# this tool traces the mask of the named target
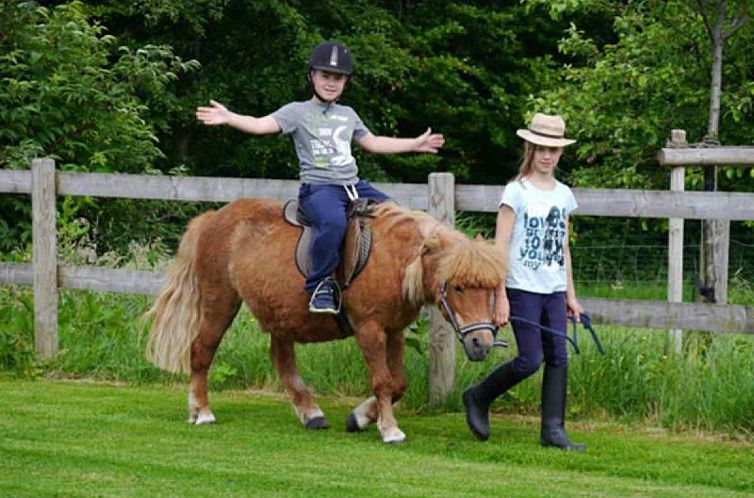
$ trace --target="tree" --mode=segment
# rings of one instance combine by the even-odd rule
[[[376,156],[364,154],[357,157],[362,174],[371,180],[423,181],[429,172],[437,170],[453,171],[465,181],[497,183],[513,175],[520,153],[515,131],[522,122],[526,96],[537,91],[542,83],[552,77],[558,38],[563,29],[562,22],[529,13],[516,2],[427,0],[407,2],[357,0],[349,3],[332,0],[313,2],[257,0],[205,0],[194,3],[183,0],[163,0],[159,3],[112,0],[94,0],[89,7],[117,34],[136,43],[170,43],[179,54],[202,61],[202,71],[176,82],[176,112],[166,117],[171,123],[160,136],[167,159],[159,165],[186,164],[193,173],[209,175],[295,178],[299,169],[287,138],[252,139],[232,131],[201,128],[193,119],[193,107],[213,97],[241,112],[252,114],[268,113],[291,100],[308,98],[304,62],[315,43],[336,37],[351,47],[356,57],[356,71],[342,102],[353,106],[376,133],[403,136],[421,133],[429,124],[449,138],[440,156]]]
[[[708,130],[705,138],[710,141],[716,141],[719,133],[720,103],[722,84],[723,53],[725,44],[733,34],[747,23],[754,8],[754,3],[747,1],[723,0],[695,0],[691,7],[700,14],[709,37],[712,61],[710,76],[711,85]],[[732,9],[733,13],[729,15]]]
[[[683,128],[701,139],[706,133],[707,115],[701,110],[708,107],[710,82],[706,55],[711,53],[705,28],[696,11],[683,1],[609,2],[615,13],[613,27],[617,41],[600,46],[573,23],[560,43],[560,50],[572,60],[563,69],[561,82],[531,98],[530,109],[543,108],[561,111],[580,140],[577,146],[577,157],[581,163],[573,174],[577,185],[590,186],[646,188],[666,188],[668,177],[655,166],[655,154],[665,144],[670,128]],[[749,76],[754,64],[747,52],[754,39],[752,30],[740,29],[740,42],[730,47],[730,63],[720,68],[728,83],[722,101],[728,109],[720,116],[727,123],[721,135],[730,143],[747,143],[754,132],[752,97],[754,89]],[[731,169],[725,173],[737,181],[735,189],[754,190],[754,182],[737,177],[744,171]],[[701,186],[702,176],[690,170],[689,181],[694,185]],[[754,4],[749,0],[746,4],[750,11]]]
[[[122,45],[100,25],[88,21],[82,3],[74,2],[48,9],[21,2],[6,2],[5,7],[13,21],[5,25],[1,39],[0,72],[3,76],[0,98],[0,163],[3,167],[28,168],[28,151],[57,158],[61,167],[70,169],[141,172],[161,155],[154,132],[154,126],[145,119],[149,105],[166,97],[168,84],[180,74],[197,67],[196,61],[185,63],[173,55],[170,47],[149,45],[133,49]]]
[[[573,24],[559,47],[572,58],[572,65],[564,68],[564,83],[532,100],[532,107],[557,109],[568,115],[579,137],[578,158],[587,164],[577,167],[573,179],[580,186],[667,188],[669,172],[656,167],[656,153],[664,144],[671,128],[683,128],[705,144],[719,144],[720,137],[728,144],[748,144],[754,134],[754,86],[751,81],[754,62],[748,52],[754,41],[754,34],[746,23],[754,8],[752,0],[698,0],[694,2],[679,1],[611,3],[616,12],[614,28],[618,38],[615,43],[599,46]],[[702,223],[702,291],[709,299],[725,303],[727,275],[716,275],[717,264],[711,260],[714,254],[727,254],[728,222],[710,221]],[[744,178],[742,168],[725,168],[724,190],[754,190],[754,181]],[[712,166],[701,176],[699,169],[689,169],[687,178],[693,186],[716,190],[717,180]],[[738,43],[727,45],[727,60],[723,65],[723,46],[735,33]],[[725,253],[713,248],[712,243],[725,244]],[[723,78],[726,82],[724,93],[721,84]]]
[[[710,77],[711,81],[708,128],[703,142],[710,144],[719,144],[718,140],[722,83],[723,52],[726,42],[734,33],[748,22],[752,6],[750,2],[730,0],[696,0],[692,6],[701,16],[709,38],[712,58]],[[727,269],[727,258],[729,242],[730,224],[728,220],[703,220],[702,227],[700,266],[700,277],[703,283],[701,291],[706,300],[723,304],[727,301],[727,275],[718,275],[718,268],[722,267]],[[717,166],[705,166],[704,171],[704,191],[717,191]],[[715,261],[723,255],[725,262]]]
[[[169,99],[168,85],[181,74],[199,67],[195,61],[184,62],[173,55],[169,47],[153,45],[131,48],[122,45],[100,25],[89,21],[82,3],[72,2],[49,9],[32,3],[6,0],[3,5],[3,23],[0,36],[0,168],[26,169],[33,156],[48,156],[57,159],[59,169],[81,171],[109,171],[144,172],[162,154],[157,142],[154,125],[146,118],[150,106]],[[0,205],[3,222],[0,226],[0,247],[6,247],[28,237],[28,203],[15,199],[3,198]]]

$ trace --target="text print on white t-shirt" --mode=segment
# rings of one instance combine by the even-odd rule
[[[557,271],[565,265],[564,254],[564,244],[566,232],[566,212],[565,207],[560,207],[541,201],[533,201],[524,214],[525,241],[520,250],[519,257],[523,265],[534,270]]]

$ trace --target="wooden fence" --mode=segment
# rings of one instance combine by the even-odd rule
[[[670,191],[685,191],[685,167],[695,167],[716,168],[720,165],[739,167],[754,166],[754,146],[711,147],[704,143],[702,147],[690,146],[686,138],[686,130],[674,129],[666,146],[658,155],[659,165],[670,167]],[[699,276],[701,297],[706,301],[721,304],[727,304],[730,238],[730,219],[723,217],[703,220],[701,235],[699,261],[700,272]],[[669,222],[668,257],[668,302],[682,302],[684,219],[672,217]],[[674,345],[675,352],[680,352],[682,347],[682,329],[670,329],[669,338]]]
[[[31,194],[33,223],[33,259],[31,264],[0,263],[0,285],[32,285],[34,290],[35,349],[40,358],[50,358],[58,352],[57,305],[59,287],[100,291],[153,294],[160,289],[164,275],[154,272],[59,265],[56,253],[56,196],[80,196],[187,201],[214,201],[227,202],[243,197],[262,197],[283,200],[297,196],[298,181],[56,172],[52,159],[35,159],[30,171],[0,170],[0,193]],[[579,205],[575,215],[660,218],[754,220],[754,194],[734,193],[597,189],[573,189]],[[580,298],[595,322],[656,329],[690,329],[714,332],[754,333],[754,308],[737,305]],[[432,173],[427,184],[403,184],[383,183],[375,185],[405,206],[428,211],[440,220],[453,225],[455,211],[497,212],[502,186],[456,185],[450,173]],[[443,400],[452,389],[455,376],[455,337],[448,325],[436,316],[432,320],[429,351],[430,395],[433,402]]]

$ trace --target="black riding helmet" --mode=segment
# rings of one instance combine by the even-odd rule
[[[350,50],[340,43],[331,41],[319,44],[313,50],[308,60],[308,72],[315,69],[351,76],[353,69],[353,64]]]

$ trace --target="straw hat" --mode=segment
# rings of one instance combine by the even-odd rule
[[[533,117],[528,129],[518,129],[516,133],[520,137],[527,141],[536,144],[551,147],[561,147],[573,144],[575,140],[565,138],[565,123],[561,116],[538,113]]]

